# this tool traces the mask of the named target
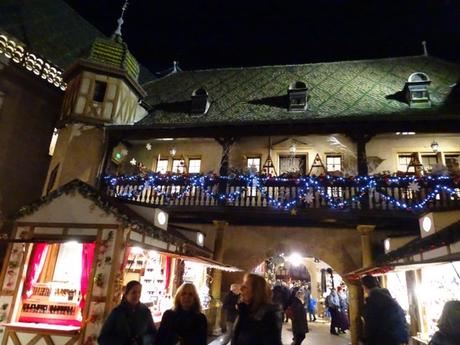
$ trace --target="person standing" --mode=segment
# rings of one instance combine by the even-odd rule
[[[345,291],[340,285],[337,289],[337,296],[338,294],[340,308],[338,312],[338,321],[339,327],[338,332],[341,333],[346,333],[347,330],[349,330],[349,321],[347,312],[348,310],[348,299]]]
[[[239,301],[240,293],[240,284],[231,284],[230,291],[225,297],[223,303],[223,309],[225,313],[226,317],[226,333],[223,338],[222,343],[224,345],[228,344],[231,340],[234,323],[238,314],[237,306]]]
[[[340,328],[340,323],[339,321],[340,317],[339,312],[340,314],[340,301],[335,289],[336,288],[331,288],[331,293],[327,296],[326,301],[326,305],[331,316],[330,331],[330,333],[334,335],[338,335],[338,330],[336,329]]]
[[[308,327],[306,315],[306,311],[304,301],[305,296],[303,290],[298,290],[291,302],[289,307],[292,311],[292,324],[293,340],[292,345],[300,345],[305,338],[305,336],[308,331]]]
[[[361,281],[364,291],[368,296],[365,301],[363,314],[364,322],[364,335],[362,340],[365,345],[398,345],[407,343],[409,337],[407,324],[405,318],[404,312],[398,303],[392,297],[388,290],[380,288],[378,281],[375,277],[369,275],[362,277]]]
[[[429,345],[458,345],[460,337],[460,301],[456,301],[452,300],[454,301],[449,301],[444,305],[442,313],[438,323],[439,330],[434,334],[429,343]]]
[[[281,316],[281,311],[277,305],[271,303],[271,291],[267,283],[263,277],[249,273],[245,275],[241,288],[241,296],[242,302],[238,306],[238,316],[236,320],[231,345],[282,345],[281,338],[282,321]]]
[[[174,298],[174,304],[173,309],[167,310],[163,315],[159,329],[157,338],[155,345],[207,345],[207,320],[205,315],[201,313],[201,306],[198,294],[195,286],[190,283],[184,283],[178,289]]]
[[[152,345],[157,332],[154,324],[150,310],[144,304],[140,303],[140,298],[142,286],[139,282],[133,280],[127,284],[120,304],[113,309],[104,324],[98,338],[99,345]]]

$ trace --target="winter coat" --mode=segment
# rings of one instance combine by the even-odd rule
[[[144,304],[140,303],[134,307],[123,300],[118,306],[113,309],[104,324],[98,338],[99,345],[128,345],[132,344],[134,338],[138,345],[152,345],[157,332],[150,311]]]
[[[292,330],[293,334],[301,334],[305,335],[308,331],[307,321],[306,316],[306,311],[304,305],[299,298],[295,298],[292,302],[290,306],[292,310]]]
[[[238,306],[239,313],[235,323],[234,332],[231,343],[233,345],[282,345],[281,339],[282,315],[280,307],[274,304],[262,304],[255,313],[250,313],[250,306],[244,303],[240,303]]]
[[[185,311],[181,309],[177,310],[167,310],[163,315],[155,344],[156,345],[175,345],[179,341],[181,345],[207,345],[207,320],[204,314],[191,311]]]
[[[236,307],[238,303],[239,297],[239,295],[234,293],[231,290],[226,296],[224,299],[223,304],[223,308],[226,313],[226,320],[229,322],[234,322],[238,314],[238,311]]]
[[[407,343],[409,337],[407,324],[405,319],[404,312],[397,302],[383,289],[375,288],[370,290],[369,294],[364,307],[364,335],[363,342],[367,345],[398,345],[402,343]]]
[[[440,331],[437,331],[430,340],[429,345],[458,345],[460,342],[459,340],[458,335],[456,337],[447,335]]]

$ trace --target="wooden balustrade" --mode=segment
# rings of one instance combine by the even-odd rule
[[[296,208],[305,209],[338,208],[379,210],[384,211],[404,210],[404,204],[410,210],[433,210],[460,207],[460,188],[456,186],[448,186],[456,191],[456,195],[451,195],[443,190],[424,204],[422,208],[416,208],[429,193],[433,192],[435,185],[421,186],[419,191],[415,192],[408,187],[383,185],[360,192],[359,187],[354,183],[332,184],[324,183],[317,188],[310,187],[304,188],[292,181],[265,182],[263,186],[248,186],[238,181],[234,182],[228,182],[226,188],[226,198],[219,201],[218,195],[219,187],[218,179],[204,186],[195,186],[184,183],[171,184],[170,181],[164,185],[158,184],[154,187],[146,186],[142,183],[126,183],[114,186],[106,186],[106,192],[110,196],[153,206],[189,206],[212,207],[222,206],[229,207],[260,207],[267,208],[275,206],[281,207],[291,200],[297,200]]]

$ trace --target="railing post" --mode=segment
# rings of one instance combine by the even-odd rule
[[[227,190],[228,180],[225,178],[228,176],[229,166],[229,155],[230,149],[235,140],[233,137],[228,137],[224,138],[214,138],[222,147],[222,155],[220,164],[219,175],[220,178],[218,188],[218,192],[219,196],[225,194]],[[219,199],[218,202],[222,206],[226,204],[226,200]]]
[[[357,171],[359,176],[368,176],[368,165],[366,151],[366,143],[374,136],[371,134],[350,134],[351,139],[356,143],[357,147]],[[367,190],[361,197],[361,209],[365,210],[369,210],[369,194]]]

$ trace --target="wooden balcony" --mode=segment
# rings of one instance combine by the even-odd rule
[[[327,176],[316,177],[305,176],[294,178],[272,178],[252,176],[242,176],[236,177],[164,175],[153,174],[125,177],[105,177],[105,190],[108,195],[138,205],[166,208],[181,213],[200,213],[227,215],[237,212],[241,215],[254,216],[257,212],[267,216],[284,214],[289,216],[293,214],[314,215],[329,218],[342,215],[357,215],[390,216],[400,218],[408,217],[415,220],[418,213],[436,210],[460,209],[460,181],[451,177],[427,176],[420,177],[410,176],[393,177],[387,176],[350,177],[350,178]]]

